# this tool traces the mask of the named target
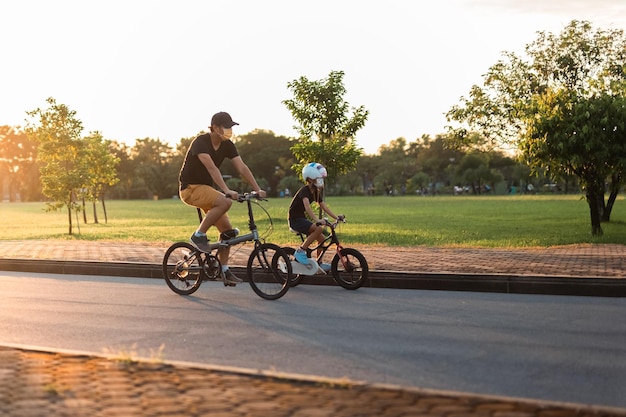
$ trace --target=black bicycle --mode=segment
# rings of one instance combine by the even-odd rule
[[[341,245],[336,229],[339,223],[346,223],[345,218],[339,218],[333,224],[324,218],[325,225],[329,227],[330,233],[325,238],[323,242],[317,246],[307,248],[307,255],[311,262],[307,265],[298,263],[294,257],[295,249],[291,247],[283,247],[284,251],[288,254],[291,265],[291,270],[293,273],[291,277],[291,286],[295,286],[301,283],[303,277],[309,275],[324,274],[330,271],[335,282],[342,287],[349,290],[355,290],[363,286],[367,280],[369,270],[367,260],[357,249],[351,248],[346,248]],[[322,266],[324,258],[329,248],[334,245],[336,247],[330,264],[326,264],[329,271],[325,271]],[[303,233],[296,232],[303,242],[306,237]],[[321,250],[319,256],[312,258],[312,254],[317,251]]]
[[[247,280],[255,293],[264,299],[275,300],[285,295],[290,286],[289,282],[292,274],[289,258],[283,249],[277,245],[264,242],[261,238],[254,219],[253,208],[253,203],[263,209],[269,218],[271,229],[272,223],[269,213],[257,202],[263,200],[255,193],[239,195],[237,201],[241,203],[246,202],[248,211],[250,233],[214,243],[209,245],[210,252],[202,252],[189,242],[177,242],[170,246],[165,253],[162,265],[163,276],[168,286],[176,293],[182,295],[189,295],[197,291],[204,280],[218,280],[221,276],[221,264],[217,255],[219,250],[226,247],[233,246],[246,242],[254,242],[254,247],[248,259],[247,266]]]

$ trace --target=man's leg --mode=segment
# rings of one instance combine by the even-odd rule
[[[232,285],[243,282],[243,280],[234,275],[230,270],[228,264],[230,253],[230,247],[219,248],[218,254],[218,258],[222,267],[222,275],[224,282]],[[220,234],[229,231],[233,229],[229,218],[227,214],[223,214],[215,223],[215,225],[220,233]]]
[[[207,212],[198,229],[201,233],[206,233],[211,226],[216,225],[219,220],[226,214],[232,205],[232,200],[224,196],[219,196],[221,197],[216,198],[213,207]]]
[[[212,187],[207,185],[191,185],[180,192],[181,199],[187,204],[202,209],[205,215],[196,231],[192,234],[191,239],[192,243],[201,250],[206,252],[210,250],[208,239],[206,233],[210,227],[216,223],[231,207],[232,201],[216,190]]]
[[[232,226],[229,218],[227,215],[223,215],[215,221],[215,225],[219,232],[222,233],[229,230],[232,230]],[[228,260],[230,252],[230,247],[226,247],[220,249],[218,253],[218,258],[222,266],[228,266]]]

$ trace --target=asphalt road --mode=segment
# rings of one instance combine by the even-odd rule
[[[247,284],[227,289],[220,283],[205,283],[195,295],[187,297],[175,295],[161,280],[133,278],[0,272],[0,343],[21,344],[52,348],[137,356],[349,379],[359,381],[609,406],[626,407],[626,298],[605,298],[363,288],[356,291],[324,286],[300,286],[292,289],[279,301],[265,301],[256,296]]]

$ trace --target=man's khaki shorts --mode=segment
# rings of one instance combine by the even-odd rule
[[[210,186],[201,184],[196,184],[194,185],[188,185],[186,189],[180,190],[179,195],[181,199],[185,204],[202,209],[205,214],[212,208],[214,207],[216,202],[219,197],[223,196],[223,194]]]

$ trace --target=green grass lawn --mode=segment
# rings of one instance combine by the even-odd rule
[[[344,243],[355,245],[470,247],[544,247],[558,245],[589,243],[609,243],[626,244],[626,202],[623,196],[618,197],[609,223],[603,223],[604,236],[592,238],[587,203],[579,196],[546,196],[512,196],[364,197],[328,197],[327,202],[337,214],[346,214],[348,223],[339,227],[339,233]],[[108,240],[165,243],[188,239],[198,223],[197,211],[177,200],[107,201],[108,222],[105,223],[102,208],[98,206],[98,224],[94,223],[91,205],[87,207],[88,223],[83,223],[82,212],[78,215],[79,224],[73,214],[74,234],[68,236],[68,216],[66,211],[46,212],[44,203],[0,203],[0,240],[57,239]],[[273,230],[266,240],[280,244],[294,243],[297,237],[289,232],[286,221],[289,199],[272,199],[261,203],[273,220]],[[233,225],[247,232],[247,212],[244,204],[234,203],[230,215]],[[258,226],[263,236],[267,235],[269,224],[267,214],[255,206]],[[212,241],[218,236],[213,229],[209,234]]]

